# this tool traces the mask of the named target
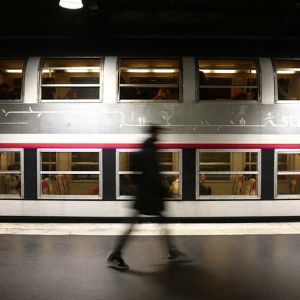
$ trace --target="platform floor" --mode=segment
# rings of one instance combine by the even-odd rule
[[[165,247],[158,235],[145,235],[140,234],[132,236],[123,256],[130,266],[130,271],[122,272],[106,267],[106,257],[112,246],[116,236],[96,235],[62,235],[0,234],[0,299],[7,300],[13,299],[24,300],[30,299],[45,300],[119,300],[194,299],[212,300],[216,299],[245,300],[249,299],[262,300],[285,300],[300,299],[300,234],[279,234],[191,235],[173,236],[179,247],[186,253],[188,261],[173,263],[167,261]]]

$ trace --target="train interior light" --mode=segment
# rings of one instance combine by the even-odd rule
[[[7,69],[6,72],[9,73],[22,73],[22,69]]]
[[[155,73],[174,73],[179,71],[176,69],[158,69],[160,68],[154,69],[144,69],[136,68],[132,69],[133,68],[125,70],[130,73],[152,73],[150,72]]]

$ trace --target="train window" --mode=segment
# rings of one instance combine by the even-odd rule
[[[140,172],[136,170],[134,170],[133,165],[134,156],[137,151],[138,150],[118,150],[117,153],[117,165],[117,199],[124,199],[128,198],[129,199],[133,197],[135,193],[135,182],[136,176],[139,176]]]
[[[158,102],[173,101],[180,101],[181,71],[181,64],[179,59],[135,59],[121,58],[119,61],[119,101],[130,101],[134,100]]]
[[[102,164],[101,151],[92,149],[88,150],[79,150],[61,149],[57,150],[53,149],[42,149],[38,151],[39,179],[38,185],[40,198],[67,198],[100,199],[102,194]]]
[[[60,59],[45,59],[42,61],[40,73],[41,83],[41,91],[40,96],[41,100],[48,100],[85,101],[89,100],[94,101],[99,101],[101,95],[102,69],[103,63],[101,58],[62,58]]]
[[[166,187],[168,194],[167,198],[174,199],[181,199],[181,181],[182,183],[181,176],[181,150],[158,150],[158,160],[161,172],[163,183]]]
[[[197,199],[221,199],[225,198],[233,199],[237,198],[238,199],[244,198],[257,199],[260,193],[260,150],[222,150],[202,149],[197,151],[197,166],[196,195]]]
[[[8,59],[2,60],[1,58],[0,63],[0,101],[7,100],[20,100],[21,98],[22,89],[23,75],[25,63],[25,59]]]
[[[277,100],[300,100],[300,60],[275,60],[273,62],[275,70],[275,74],[277,87]]]
[[[181,150],[158,150],[158,159],[163,183],[166,187],[169,193],[167,199],[181,199],[181,181],[182,183],[181,174]],[[131,150],[122,149],[117,151],[117,195],[117,199],[132,199],[135,193],[135,182],[137,178],[141,174],[139,170],[133,170],[133,164],[134,156],[138,150],[131,149]]]
[[[23,196],[23,150],[17,149],[1,149],[0,154],[0,198],[22,198]]]
[[[299,199],[300,195],[300,150],[297,151],[293,150],[287,150],[282,149],[278,150],[275,150],[275,197],[284,199],[285,198],[295,198]]]
[[[257,70],[258,70],[256,61],[252,60],[211,60],[201,59],[197,61],[198,75],[199,99],[200,100],[258,100],[258,89]]]

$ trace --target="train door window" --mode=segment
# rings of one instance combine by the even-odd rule
[[[197,151],[197,160],[196,195],[197,199],[258,199],[260,196],[260,180],[261,176],[260,169],[260,159],[261,155],[260,150],[236,150],[202,149]]]
[[[197,60],[198,86],[198,100],[245,100],[258,101],[258,63],[254,60],[230,60],[201,59]]]
[[[300,100],[300,60],[274,60],[273,63],[275,71],[275,77],[277,97],[276,97],[278,101],[291,101]]]
[[[41,64],[40,75],[41,82],[40,99],[43,101],[88,101],[99,101],[101,97],[101,91],[103,71],[103,62],[101,58],[58,58],[54,59],[44,59]]]
[[[181,157],[182,157],[181,150],[171,150],[158,150],[158,160],[160,168],[160,171],[163,183],[165,186],[168,193],[167,199],[182,199],[182,171],[181,173],[182,168]],[[131,150],[122,149],[117,151],[117,159],[116,163],[117,171],[117,196],[116,194],[117,199],[132,199],[135,193],[135,183],[138,177],[141,173],[140,170],[134,170],[133,165],[134,157],[138,150],[137,149]]]
[[[274,180],[275,184],[275,198],[282,199],[300,199],[300,150],[287,150],[281,149],[279,150],[275,150],[275,176]]]
[[[119,61],[119,101],[141,101],[154,102],[181,101],[181,63],[179,59],[137,59],[121,58]]]
[[[84,150],[78,149],[39,149],[38,154],[39,176],[38,181],[38,192],[39,198],[48,198],[71,199],[75,198],[82,199],[101,199],[102,195],[102,152],[95,149]]]
[[[23,155],[23,149],[1,149],[0,152],[0,198],[14,198],[18,199],[23,198],[24,192],[24,186]]]
[[[21,100],[22,95],[23,77],[24,70],[25,64],[25,59],[0,59],[0,102],[3,102],[3,100]]]

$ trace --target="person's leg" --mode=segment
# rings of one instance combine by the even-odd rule
[[[136,222],[137,217],[135,214],[133,221],[125,231],[117,239],[115,245],[113,249],[113,253],[120,255],[121,255],[122,251],[122,250],[124,247],[129,238],[132,231]]]
[[[112,252],[110,254],[107,259],[108,266],[121,270],[127,270],[129,267],[123,259],[122,256],[122,250],[124,247],[129,238],[135,224],[136,223],[138,214],[136,213],[131,217],[133,218],[132,222],[123,234],[116,239],[116,242]]]
[[[162,230],[162,236],[164,239],[166,243],[168,251],[168,259],[173,260],[175,260],[179,258],[185,257],[185,254],[178,250],[177,246],[175,245],[174,240],[171,235],[167,225],[166,222],[165,216],[162,214],[158,217],[158,221],[160,222]]]
[[[162,237],[164,240],[166,244],[168,252],[170,253],[172,251],[176,250],[176,247],[174,243],[173,239],[167,226],[165,221],[166,219],[164,215],[162,214],[161,213],[158,217],[158,222],[159,222],[161,227]]]

